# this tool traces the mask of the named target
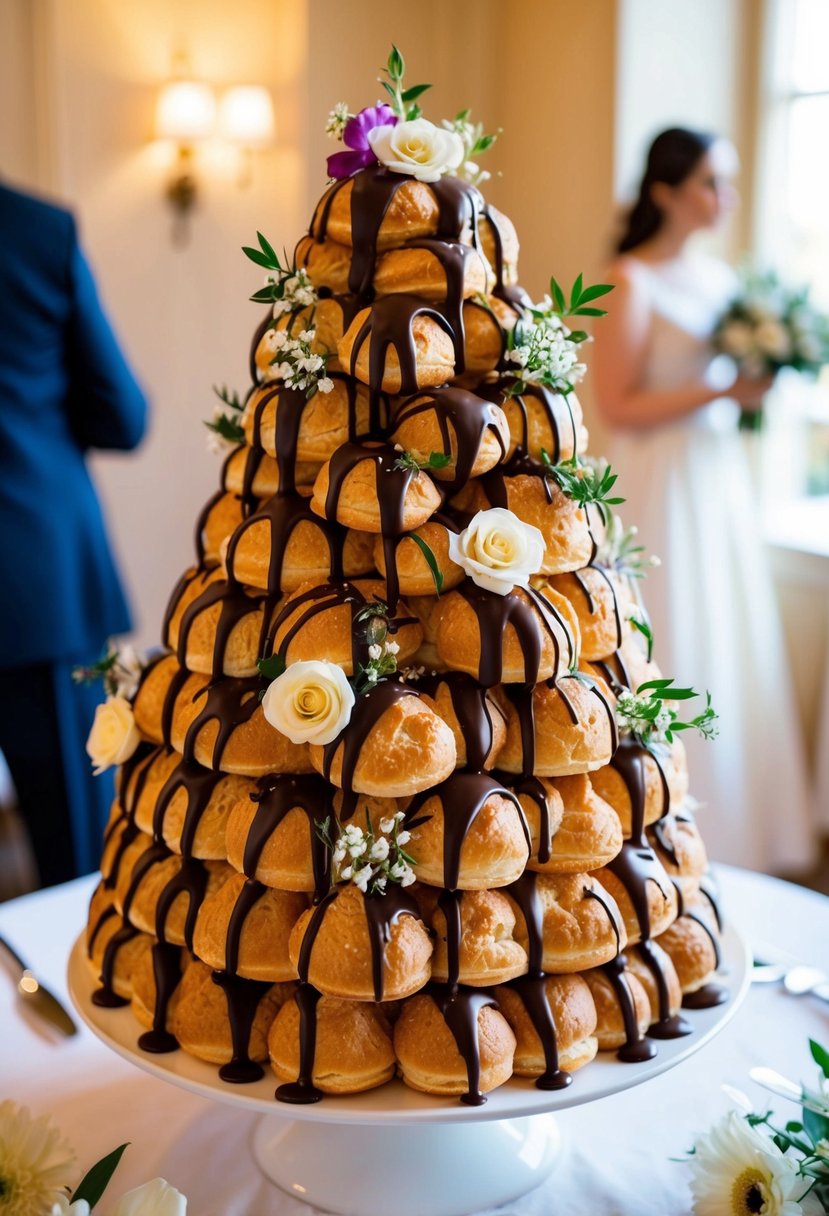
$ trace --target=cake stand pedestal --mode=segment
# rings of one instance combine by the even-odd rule
[[[562,1131],[555,1113],[629,1089],[672,1068],[704,1046],[732,1018],[750,985],[750,959],[742,939],[728,927],[722,939],[723,969],[731,996],[726,1004],[709,1009],[683,1011],[695,1030],[687,1037],[659,1042],[657,1056],[646,1063],[625,1064],[606,1052],[576,1075],[568,1088],[556,1091],[538,1090],[530,1079],[514,1078],[490,1094],[485,1105],[471,1108],[456,1100],[417,1093],[397,1080],[367,1093],[341,1098],[327,1097],[313,1105],[289,1106],[274,1102],[275,1080],[270,1072],[254,1084],[239,1086],[222,1082],[215,1067],[178,1051],[165,1055],[149,1055],[136,1047],[141,1030],[128,1008],[106,1009],[94,1005],[90,997],[97,986],[86,959],[83,936],[76,942],[69,960],[68,989],[81,1019],[113,1050],[150,1074],[203,1096],[260,1114],[252,1136],[252,1156],[266,1177],[294,1198],[340,1216],[460,1216],[514,1200],[539,1185],[553,1171],[562,1154]],[[550,1206],[550,1216],[567,1216]]]

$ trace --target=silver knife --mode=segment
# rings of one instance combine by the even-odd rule
[[[6,940],[0,936],[0,945],[5,950],[19,970],[17,982],[17,992],[27,1008],[47,1021],[67,1037],[77,1033],[78,1027],[62,1004],[40,981],[24,961]]]

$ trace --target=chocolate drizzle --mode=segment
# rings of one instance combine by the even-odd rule
[[[194,704],[203,698],[203,705],[187,729],[182,749],[185,762],[193,763],[195,748],[202,730],[209,724],[215,722],[217,726],[210,759],[210,767],[220,769],[225,748],[234,731],[252,718],[259,705],[258,694],[262,686],[259,676],[245,679],[218,678],[197,691],[192,699]],[[165,741],[169,743],[169,731],[165,735]]]
[[[433,414],[440,430],[443,454],[451,457],[453,436],[456,450],[454,477],[441,480],[441,487],[450,493],[461,489],[469,480],[486,433],[491,432],[499,444],[502,459],[507,455],[502,433],[502,413],[495,403],[467,390],[451,386],[441,388],[425,390],[412,396],[402,403],[395,417],[394,424],[395,428],[422,414]]]
[[[539,384],[531,383],[519,394],[510,394],[510,402],[519,411],[520,433],[510,460],[501,466],[504,473],[514,475],[522,473],[543,476],[544,466],[541,460],[540,452],[534,456],[530,439],[530,411],[529,400],[536,403],[549,424],[551,445],[547,450],[551,462],[555,464],[561,461],[563,450],[567,450],[568,456],[578,450],[578,430],[572,406],[566,395],[557,393]],[[484,381],[475,389],[480,395],[497,404],[502,404],[508,391],[515,383],[514,377],[507,375],[493,382]],[[566,441],[561,429],[566,426]],[[548,501],[552,501],[552,495],[548,492]]]
[[[345,791],[352,792],[354,775],[363,744],[383,714],[398,700],[407,696],[419,696],[418,691],[398,681],[386,680],[377,684],[367,693],[357,698],[348,724],[334,740],[323,747],[323,777],[331,782],[331,770],[336,753],[342,748],[341,776],[338,785]]]
[[[330,785],[315,776],[272,775],[259,780],[257,791],[250,796],[256,804],[256,812],[249,828],[243,856],[243,871],[248,879],[255,878],[258,864],[266,844],[291,810],[298,809],[305,814],[308,822],[309,840],[314,880],[314,901],[319,902],[330,888],[330,854],[319,834],[319,828],[332,813],[332,791]]]
[[[479,636],[481,641],[478,680],[488,688],[500,683],[503,677],[503,654],[507,626],[511,625],[515,632],[523,655],[524,677],[523,683],[534,684],[538,681],[542,658],[543,632],[551,639],[554,650],[554,668],[557,672],[561,664],[561,639],[567,644],[568,666],[573,666],[577,659],[575,641],[569,626],[550,602],[531,586],[520,592],[514,590],[505,595],[492,593],[467,580],[458,589],[477,617]]]
[[[480,1089],[480,1046],[478,1020],[480,1012],[485,1008],[497,1008],[497,1003],[492,994],[480,989],[471,989],[431,983],[423,990],[437,1005],[453,1036],[466,1067],[468,1090],[460,1099],[465,1104],[475,1106],[483,1105],[486,1100]]]
[[[485,769],[487,759],[494,746],[495,736],[492,715],[501,713],[490,699],[488,692],[467,673],[449,671],[422,677],[418,681],[418,691],[434,699],[442,686],[447,690],[466,748],[468,770],[479,771]]]
[[[152,956],[155,987],[155,997],[152,1029],[141,1035],[138,1041],[138,1047],[149,1053],[160,1054],[171,1052],[178,1048],[178,1041],[167,1029],[167,1015],[170,1001],[182,976],[181,952],[180,947],[157,941],[152,945]]]
[[[413,325],[416,318],[421,316],[430,318],[455,341],[449,321],[438,308],[415,295],[402,293],[383,297],[375,302],[354,338],[349,371],[354,376],[359,353],[365,343],[369,341],[369,386],[373,393],[381,392],[386,366],[386,356],[390,346],[396,352],[399,364],[400,385],[399,393],[412,394],[417,391],[417,356]]]
[[[249,1048],[252,1028],[259,1004],[271,987],[270,983],[242,978],[223,971],[213,971],[211,980],[223,990],[226,1000],[231,1033],[232,1059],[218,1070],[220,1078],[229,1083],[240,1084],[251,1083],[264,1077],[264,1068],[249,1057]]]
[[[221,771],[207,770],[196,764],[182,759],[169,776],[157,797],[153,815],[153,836],[156,841],[164,840],[164,823],[166,814],[173,799],[179,791],[183,791],[186,798],[186,806],[178,848],[184,858],[192,856],[197,829],[219,782],[225,777]]]
[[[127,1005],[129,1001],[117,995],[113,987],[114,972],[118,954],[121,949],[138,935],[138,930],[131,925],[125,922],[115,931],[108,941],[104,951],[101,968],[101,987],[93,992],[91,1000],[98,1007],[112,1008],[121,1007]]]
[[[297,1082],[280,1084],[275,1094],[277,1100],[291,1104],[309,1104],[319,1101],[323,1095],[313,1084],[313,1071],[316,1047],[317,1005],[321,994],[308,983],[300,983],[294,998],[298,1008],[300,1021],[299,1032],[299,1054],[300,1058]]]

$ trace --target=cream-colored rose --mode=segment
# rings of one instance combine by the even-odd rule
[[[312,660],[293,663],[268,686],[262,704],[265,718],[274,728],[297,744],[305,743],[326,744],[334,740],[349,721],[355,699],[354,693],[341,668],[327,661]]]
[[[446,173],[458,168],[463,162],[465,153],[462,140],[457,133],[441,129],[425,119],[420,118],[410,121],[400,122],[394,126],[378,126],[368,132],[368,139],[372,150],[379,161],[395,172],[412,176],[423,182],[436,182]]]
[[[123,763],[133,755],[140,741],[140,735],[135,723],[132,706],[123,696],[109,696],[105,702],[97,707],[93,724],[85,748],[93,763],[95,776],[114,765]]]
[[[157,1178],[124,1194],[118,1201],[113,1210],[113,1216],[186,1216],[187,1198],[162,1178]]]
[[[516,586],[527,588],[531,576],[539,571],[543,561],[545,548],[543,536],[537,528],[522,521],[512,512],[503,508],[492,508],[478,513],[460,534],[449,533],[449,555],[452,561],[461,566],[477,585],[504,596]]]

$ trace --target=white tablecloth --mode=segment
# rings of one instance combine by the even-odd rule
[[[110,1189],[114,1198],[100,1202],[95,1216],[106,1216],[118,1194],[160,1173],[189,1197],[189,1216],[311,1216],[311,1209],[265,1182],[251,1158],[248,1145],[256,1116],[195,1096],[146,1074],[114,1054],[84,1028],[74,1039],[55,1043],[22,1017],[15,1000],[13,983],[0,977],[0,1094],[54,1116],[86,1167],[124,1140],[131,1142]],[[754,986],[736,1017],[711,1044],[672,1071],[630,1091],[559,1115],[570,1145],[566,1158],[542,1188],[500,1210],[507,1216],[678,1216],[690,1210],[685,1166],[671,1162],[729,1106],[719,1087],[725,1080],[749,1093],[760,1108],[768,1097],[748,1080],[749,1068],[764,1063],[795,1079],[811,1079],[815,1071],[807,1049],[809,1036],[829,1045],[829,1005],[810,997],[793,998],[777,986]],[[742,870],[721,869],[725,910],[758,950],[765,942],[798,958],[829,968],[829,898]],[[65,997],[65,965],[70,946],[84,923],[86,906],[94,880],[84,879],[0,905],[0,930],[36,968],[56,994]],[[781,1116],[794,1118],[794,1109],[781,1099],[770,1099]],[[371,1162],[370,1127],[366,1132],[366,1159]]]

